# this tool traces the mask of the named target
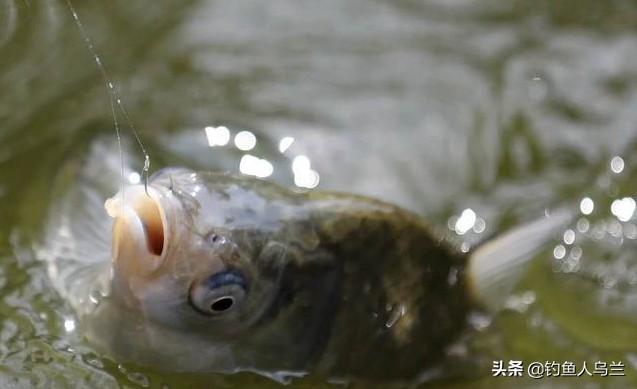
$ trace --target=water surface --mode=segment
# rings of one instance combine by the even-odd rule
[[[635,319],[637,308],[634,208],[626,198],[635,195],[636,160],[633,155],[637,118],[637,36],[637,4],[630,1],[409,1],[274,1],[228,2],[178,1],[158,5],[149,1],[77,2],[77,12],[151,155],[152,170],[170,163],[239,172],[244,154],[269,161],[273,169],[267,178],[289,186],[315,186],[376,196],[421,213],[465,248],[562,205],[590,210],[589,197],[595,208],[554,241],[525,277],[508,308],[494,317],[478,317],[441,366],[426,371],[436,385],[451,388],[509,387],[515,383],[532,387],[637,387],[637,330]],[[35,250],[53,196],[49,191],[62,164],[81,157],[98,138],[115,141],[106,84],[64,1],[2,0],[0,8],[0,208],[0,387],[145,387],[277,387],[277,383],[248,373],[235,376],[173,375],[111,361],[93,353],[76,331],[71,310],[53,291]],[[627,378],[502,379],[490,377],[493,360],[625,362]],[[227,125],[232,136],[226,146],[209,147],[203,128]],[[248,152],[235,147],[233,136],[244,129],[253,133],[258,143]],[[292,167],[298,155],[305,172],[312,170],[320,179],[300,180]],[[325,387],[325,381],[312,377],[292,381],[295,387]],[[285,137],[295,139],[282,154],[279,144]],[[126,142],[134,146],[121,116]]]

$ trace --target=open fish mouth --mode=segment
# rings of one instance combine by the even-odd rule
[[[114,219],[112,255],[114,264],[127,272],[132,272],[142,275],[147,275],[158,269],[165,257],[167,237],[166,218],[160,201],[161,195],[157,190],[151,187],[145,188],[141,185],[127,187],[105,202],[106,212]]]

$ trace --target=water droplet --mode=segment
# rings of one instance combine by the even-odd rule
[[[235,145],[239,150],[246,151],[252,150],[256,145],[257,141],[255,136],[252,132],[248,131],[241,131],[235,135],[234,142]]]
[[[563,259],[566,254],[566,249],[562,244],[555,246],[553,253],[554,258],[559,259]]]
[[[616,156],[611,159],[610,163],[610,167],[612,172],[617,174],[621,173],[624,169],[625,165],[624,161],[620,156]]]
[[[294,142],[294,138],[289,136],[281,139],[279,143],[279,152],[281,153],[285,153],[293,143]]]
[[[241,159],[239,165],[239,169],[242,174],[254,176],[261,178],[269,177],[273,172],[273,165],[269,161],[265,159],[261,159],[252,155],[246,154]]]
[[[310,189],[314,188],[319,185],[320,178],[317,172],[311,169],[310,170],[295,173],[294,178],[295,185],[302,188],[306,188]]]
[[[463,235],[471,229],[472,229],[475,224],[477,219],[477,215],[472,209],[468,208],[463,211],[457,221],[454,228],[456,233],[459,235]]]
[[[205,127],[205,131],[209,146],[211,147],[218,146],[222,146],[226,145],[229,141],[230,137],[230,133],[228,129],[224,126],[216,127],[209,126]]]
[[[585,233],[589,230],[590,226],[590,222],[585,218],[580,218],[577,222],[576,226],[579,232],[584,233]]]
[[[294,181],[296,186],[299,187],[311,189],[316,187],[319,182],[319,176],[317,172],[311,168],[311,163],[308,157],[304,155],[298,155],[293,159],[292,166],[292,170],[294,174]]]
[[[128,175],[128,179],[129,183],[134,184],[139,184],[141,180],[141,178],[140,174],[136,172],[133,172]]]
[[[593,212],[594,208],[594,203],[592,199],[588,197],[586,197],[581,200],[580,205],[580,209],[583,215],[589,215]]]
[[[72,319],[65,319],[64,323],[64,327],[66,331],[67,332],[71,332],[75,330],[76,324],[75,326],[75,321]]]
[[[573,230],[569,229],[564,232],[563,239],[565,244],[570,245],[574,243],[575,239],[575,233]]]
[[[576,245],[576,246],[573,247],[570,252],[569,257],[575,260],[579,260],[581,257],[583,253],[583,251],[581,247]]]
[[[611,207],[611,213],[617,217],[620,221],[625,222],[629,221],[633,217],[637,204],[633,198],[629,197],[626,197],[622,199],[617,199],[612,202]]]
[[[310,161],[308,157],[304,155],[297,155],[293,160],[292,165],[292,169],[295,174],[298,172],[304,172],[310,170],[311,166],[311,165]]]
[[[478,217],[474,225],[473,230],[475,233],[479,234],[485,231],[486,229],[486,224],[485,220],[479,217]]]

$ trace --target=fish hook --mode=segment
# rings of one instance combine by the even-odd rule
[[[144,187],[146,195],[150,197],[149,193],[148,192],[148,186],[149,172],[150,162],[148,154],[145,154],[144,169],[143,167],[144,177]]]

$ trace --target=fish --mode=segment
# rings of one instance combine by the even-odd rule
[[[116,360],[149,366],[162,371],[232,373],[249,370],[273,378],[288,375],[313,373],[321,376],[373,380],[410,380],[440,361],[449,345],[467,330],[469,315],[476,310],[498,310],[511,292],[527,264],[547,241],[572,218],[569,211],[554,212],[488,241],[468,253],[462,252],[420,216],[387,202],[355,194],[324,191],[295,191],[258,178],[178,167],[166,167],[151,175],[148,184],[126,185],[109,198],[105,193],[116,181],[118,169],[94,163],[72,165],[64,174],[63,186],[75,188],[55,205],[40,257],[47,262],[49,276],[56,290],[74,309],[82,335],[94,349]]]

